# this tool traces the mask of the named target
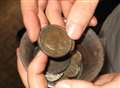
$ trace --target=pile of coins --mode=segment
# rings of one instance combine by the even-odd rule
[[[65,30],[66,29],[57,25],[49,25],[41,29],[41,31],[37,43],[32,43],[28,37],[27,33],[24,34],[21,40],[20,45],[20,57],[26,69],[28,69],[27,68],[29,64],[35,56],[38,51],[40,50],[42,51],[49,56],[49,60],[47,65],[45,75],[49,85],[50,86],[54,85],[56,82],[62,79],[82,79],[90,81],[94,79],[98,74],[103,66],[104,58],[103,48],[99,39],[95,33],[94,31],[90,30],[87,33],[83,38],[82,40],[77,41],[77,42],[71,39],[70,39]]]

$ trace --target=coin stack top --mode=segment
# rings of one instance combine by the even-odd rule
[[[75,42],[69,38],[64,28],[56,25],[49,25],[45,27],[44,27],[41,32],[40,35],[39,39],[38,40],[38,44],[43,52],[47,54],[49,56],[55,58],[62,57],[66,55],[70,51],[73,46],[73,42]]]

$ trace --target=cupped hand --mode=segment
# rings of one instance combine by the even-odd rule
[[[25,87],[26,88],[48,88],[47,80],[46,79],[44,73],[45,68],[48,60],[47,57],[43,52],[39,51],[35,58],[33,60],[30,64],[27,70],[26,71],[19,57],[19,49],[17,49],[17,65],[19,74]]]
[[[102,76],[101,76],[94,82],[93,83],[91,82],[80,80],[64,80],[57,83],[54,88],[120,88],[120,73],[113,73],[111,74],[106,74]]]
[[[21,62],[19,57],[18,57],[17,61],[18,71],[23,82],[26,88],[48,88],[48,86],[47,82],[45,78],[44,72],[47,62],[47,56],[43,53],[40,51],[37,55],[33,60],[29,66],[28,69],[28,71],[25,70],[23,64]],[[63,80],[58,82],[53,88],[120,88],[120,84],[119,86],[120,80],[120,73],[111,73],[113,74],[108,74],[101,76],[94,82],[90,82],[82,80]],[[19,56],[19,50],[18,48],[17,51],[17,56]]]

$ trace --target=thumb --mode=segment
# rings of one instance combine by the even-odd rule
[[[75,40],[79,39],[81,35],[82,34],[89,23],[91,19],[92,18],[98,2],[100,0],[76,0],[71,10],[69,16],[68,14],[66,29],[69,36],[71,38]]]
[[[55,86],[55,88],[98,88],[100,87],[96,86],[92,83],[86,81],[78,80],[65,80],[58,82]]]
[[[39,51],[35,58],[33,60],[30,64],[28,68],[28,77],[29,87],[32,88],[47,88],[47,79],[46,81],[44,73],[45,69],[48,59],[47,57],[43,52]]]

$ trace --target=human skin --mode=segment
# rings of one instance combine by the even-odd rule
[[[17,58],[18,56],[17,63],[18,71],[23,83],[25,87],[26,88],[48,88],[47,85],[47,80],[45,78],[44,72],[48,59],[46,55],[40,51],[39,51],[37,55],[30,64],[27,71],[25,69],[21,61],[20,60],[19,56],[18,58],[19,54],[19,49],[17,49]],[[120,80],[120,73],[114,73],[110,74],[106,74],[102,76],[98,77],[98,79],[96,81],[92,82],[90,82],[82,80],[63,80],[58,82],[54,87],[55,88],[120,88],[120,84],[119,86]]]
[[[49,24],[47,23],[59,25],[65,27],[68,34],[70,38],[75,40],[79,39],[82,34],[87,26],[95,26],[97,24],[97,20],[96,19],[93,15],[97,5],[99,1],[100,0],[21,0],[21,8],[22,12],[23,20],[29,36],[30,38],[33,42],[37,40],[38,38],[39,33],[42,28],[43,27],[47,25]],[[61,13],[63,13],[63,17],[62,15]],[[66,22],[63,21],[66,20]]]
[[[97,24],[97,20],[96,19],[93,15],[96,7],[99,1],[100,0],[21,0],[21,6],[23,18],[24,23],[30,38],[33,42],[37,40],[39,33],[42,27],[43,27],[49,24],[48,23],[52,24],[56,24],[61,26],[66,27],[66,30],[68,34],[71,39],[75,40],[79,39],[82,34],[87,26],[94,26]],[[18,71],[23,82],[26,88],[47,88],[47,82],[44,75],[44,70],[46,66],[47,62],[47,55],[40,51],[30,64],[27,71],[24,68],[19,58],[17,60]],[[115,74],[110,74],[104,75],[94,82],[93,83],[81,80],[65,80],[58,82],[55,86],[55,88],[99,88],[120,88],[120,84],[119,86],[120,80],[120,73],[113,73]],[[18,55],[19,53],[19,49],[17,49],[17,56],[20,56]],[[61,11],[63,13],[63,17],[61,14]],[[67,21],[65,22],[64,20],[66,19]]]

